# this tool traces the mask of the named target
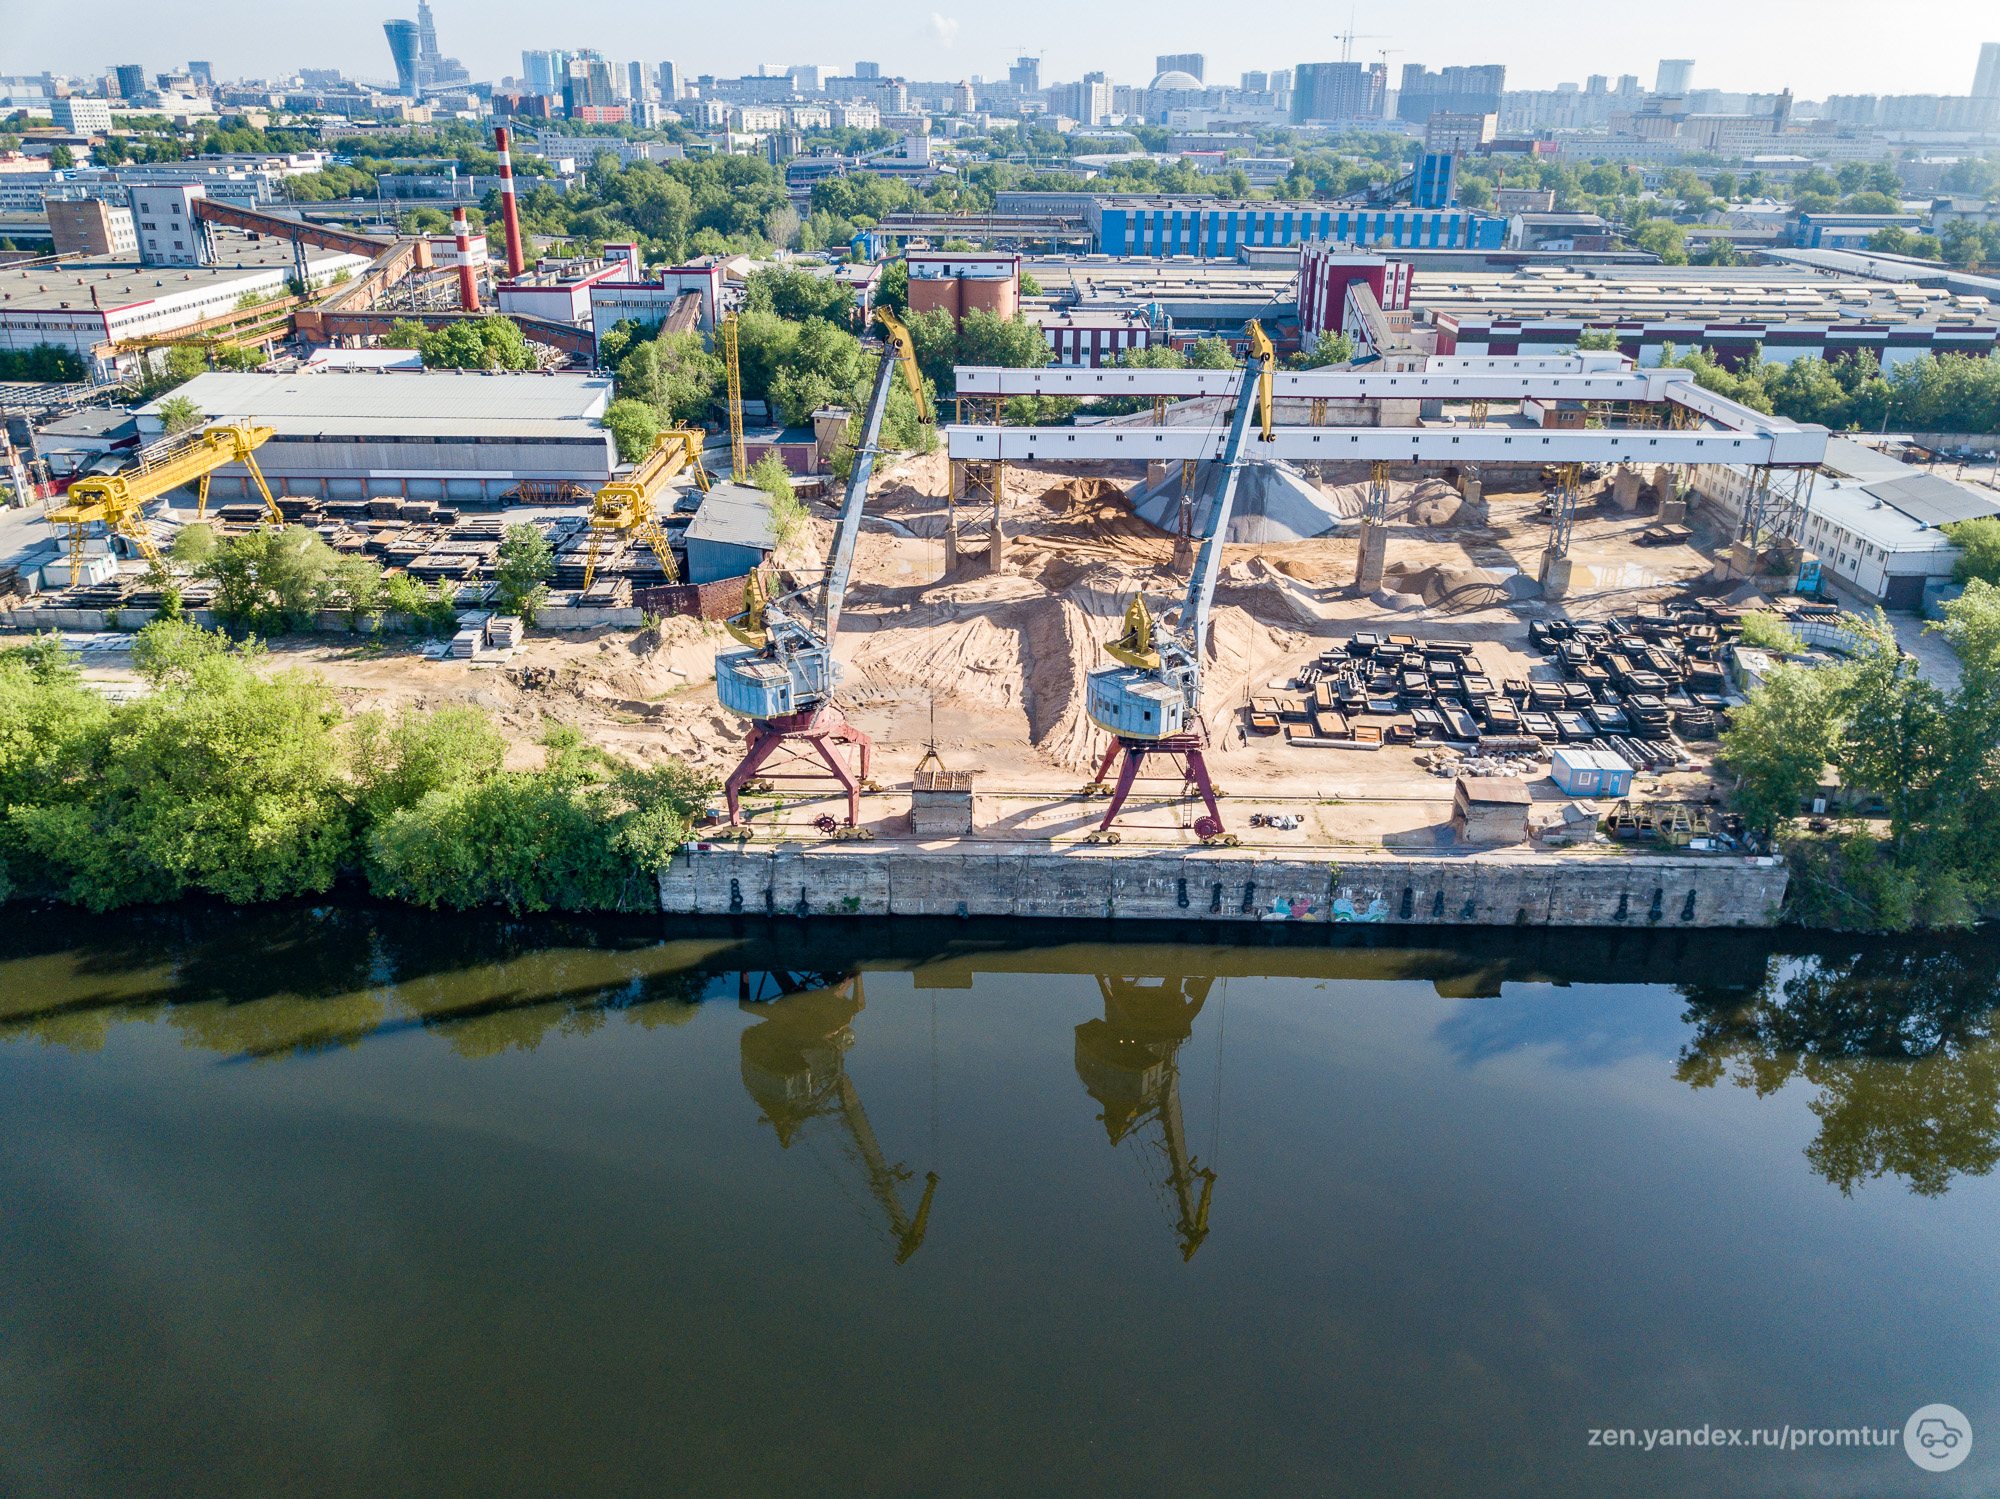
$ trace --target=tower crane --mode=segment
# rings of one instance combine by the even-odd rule
[[[928,1171],[914,1213],[906,1209],[901,1189],[915,1175],[912,1167],[888,1161],[868,1119],[855,1085],[844,1069],[844,1056],[856,1041],[851,1022],[865,1005],[858,973],[821,987],[798,987],[793,975],[777,975],[781,996],[773,1000],[741,999],[739,1008],[760,1018],[739,1036],[742,1081],[787,1150],[811,1119],[836,1117],[847,1137],[846,1153],[857,1162],[888,1225],[896,1264],[906,1263],[922,1246],[939,1174]]]
[[[724,785],[732,825],[741,825],[740,790],[781,747],[810,769],[769,778],[804,780],[833,778],[846,790],[848,830],[858,829],[860,783],[868,778],[873,744],[831,699],[841,676],[831,650],[851,572],[862,512],[892,386],[899,370],[915,395],[922,421],[932,420],[909,332],[889,310],[877,307],[874,314],[884,325],[889,343],[877,371],[823,583],[771,599],[756,572],[746,586],[746,610],[725,625],[743,648],[717,653],[715,670],[718,696],[723,706],[753,720],[746,755]],[[858,753],[859,775],[851,772],[836,745],[853,745]]]
[[[589,519],[589,537],[584,580],[585,591],[590,588],[601,556],[612,538],[627,537],[646,543],[653,550],[671,585],[679,579],[668,540],[657,519],[656,499],[667,483],[684,469],[692,468],[697,486],[705,494],[710,487],[710,480],[700,461],[702,434],[693,429],[671,429],[660,434],[652,451],[624,478],[605,484],[595,494]]]
[[[1200,709],[1202,661],[1213,594],[1244,459],[1244,442],[1253,407],[1260,413],[1261,441],[1273,441],[1272,397],[1274,350],[1257,322],[1248,324],[1251,348],[1224,453],[1222,481],[1178,617],[1170,632],[1155,625],[1142,596],[1135,594],[1127,609],[1123,634],[1105,646],[1117,665],[1092,670],[1086,677],[1086,711],[1091,721],[1113,735],[1091,787],[1101,788],[1115,759],[1124,758],[1108,810],[1090,840],[1115,841],[1112,827],[1148,757],[1164,754],[1178,763],[1183,784],[1193,783],[1205,803],[1207,815],[1196,820],[1195,832],[1203,842],[1236,841],[1226,830],[1205,762],[1206,728]]]
[[[237,423],[215,426],[171,440],[143,453],[136,464],[114,473],[88,475],[69,485],[63,504],[46,512],[51,525],[66,533],[73,578],[80,569],[91,526],[100,524],[110,533],[124,537],[152,563],[160,560],[142,524],[146,505],[191,482],[197,485],[197,517],[205,517],[211,478],[215,471],[230,464],[242,464],[254,479],[270,520],[281,525],[284,518],[254,457],[254,450],[275,435],[275,428]]]
[[[720,330],[726,373],[727,407],[731,441],[731,480],[743,483],[747,470],[744,440],[742,395],[739,348],[739,325],[736,313],[730,312],[722,321]]]
[[[1103,1108],[1099,1116],[1114,1147],[1136,1137],[1149,1120],[1159,1122],[1165,1172],[1157,1172],[1155,1185],[1171,1195],[1183,1260],[1190,1260],[1208,1235],[1208,1215],[1216,1174],[1189,1151],[1180,1099],[1178,1057],[1208,996],[1213,978],[1193,975],[1164,980],[1098,975],[1106,1017],[1083,1022],[1075,1029],[1075,1067],[1088,1092]]]

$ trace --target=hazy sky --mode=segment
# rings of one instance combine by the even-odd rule
[[[1240,8],[1183,0],[1020,0],[976,7],[953,0],[879,0],[869,5],[781,0],[715,5],[648,6],[579,0],[555,7],[542,0],[434,0],[441,46],[483,80],[520,73],[520,49],[594,46],[616,61],[674,59],[689,73],[738,74],[764,63],[820,62],[846,71],[858,57],[880,62],[886,73],[928,79],[1002,75],[1015,55],[1041,53],[1045,84],[1102,68],[1120,83],[1145,83],[1160,52],[1202,51],[1209,81],[1234,81],[1240,72],[1339,58],[1347,8],[1304,0],[1268,0]],[[1803,99],[1838,93],[1967,93],[1981,41],[2000,40],[2000,7],[1991,0],[1873,0],[1680,0],[1654,5],[1578,5],[1572,0],[1426,0],[1393,8],[1354,6],[1354,31],[1353,55],[1372,62],[1386,48],[1393,79],[1403,64],[1506,63],[1510,87],[1548,88],[1595,73],[1635,73],[1650,88],[1660,57],[1694,57],[1696,86],[1767,92],[1789,86]],[[380,21],[415,14],[415,0],[376,0],[376,6],[295,9],[260,0],[92,0],[86,25],[67,6],[0,0],[0,73],[100,73],[114,63],[140,61],[152,73],[195,57],[212,61],[219,76],[268,76],[304,67],[338,67],[353,77],[393,77]]]

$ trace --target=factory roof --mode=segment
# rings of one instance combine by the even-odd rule
[[[1940,527],[1957,522],[2000,512],[2000,502],[1931,473],[1919,472],[1901,479],[1880,481],[1864,485],[1862,491],[1924,525]]]
[[[196,377],[171,393],[188,398],[211,420],[251,418],[285,431],[396,431],[405,427],[446,435],[478,434],[573,435],[579,423],[595,423],[609,402],[613,383],[609,378],[510,371],[301,371],[289,374],[210,372]],[[140,419],[158,419],[158,401],[139,408]]]
[[[254,242],[243,236],[215,231],[216,262],[202,267],[142,266],[135,256],[95,257],[18,268],[0,265],[0,312],[95,308],[108,311],[225,283],[249,276],[291,271],[294,261],[290,243],[270,238]],[[326,250],[308,250],[309,269],[328,272],[366,263],[362,257]]]
[[[1412,304],[1442,314],[1509,317],[1602,319],[1613,316],[1635,319],[1698,318],[1706,321],[1899,322],[1952,322],[1991,327],[1994,317],[1983,299],[1959,297],[1949,290],[1859,276],[1834,276],[1790,266],[1732,267],[1594,265],[1583,267],[1535,267],[1512,271],[1418,269],[1413,273]]]

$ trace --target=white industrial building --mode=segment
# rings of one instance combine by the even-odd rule
[[[322,500],[392,498],[464,504],[492,503],[522,483],[573,483],[592,490],[609,479],[617,466],[614,439],[600,423],[614,388],[610,378],[541,372],[362,370],[334,369],[281,375],[213,372],[199,376],[171,393],[191,400],[210,422],[250,421],[276,431],[256,452],[258,465],[275,493]],[[246,469],[225,467],[212,481],[213,502],[257,498]],[[151,443],[164,434],[158,401],[137,411],[141,440]]]
[[[1893,610],[1920,610],[1926,583],[1950,579],[1958,554],[1940,528],[1956,521],[2000,514],[2000,492],[1947,480],[1849,439],[1831,438],[1811,495],[1803,535],[1792,538],[1821,561],[1823,572],[1840,589]],[[1752,490],[1753,470],[1739,465],[1696,465],[1689,470],[1694,490],[1733,524],[1740,521]]]

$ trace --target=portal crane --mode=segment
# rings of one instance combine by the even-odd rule
[[[1176,761],[1183,785],[1194,784],[1208,812],[1195,823],[1195,833],[1204,843],[1237,840],[1226,832],[1204,757],[1208,734],[1200,711],[1202,655],[1207,638],[1209,614],[1244,457],[1243,445],[1253,406],[1259,412],[1263,441],[1272,441],[1272,346],[1257,323],[1248,324],[1251,348],[1224,453],[1222,482],[1178,617],[1170,633],[1156,626],[1141,595],[1135,595],[1128,606],[1123,634],[1105,647],[1118,664],[1087,673],[1086,711],[1091,721],[1113,735],[1091,787],[1101,789],[1113,762],[1122,755],[1123,762],[1108,810],[1090,841],[1116,841],[1112,827],[1149,755],[1164,754]]]
[[[667,483],[684,469],[692,468],[697,487],[706,494],[711,483],[700,461],[703,434],[693,429],[671,429],[660,434],[652,451],[624,478],[605,484],[595,494],[589,519],[589,538],[584,577],[584,590],[590,589],[599,560],[611,538],[624,537],[643,542],[653,550],[670,584],[679,580],[670,545],[657,517],[656,499]]]
[[[845,1053],[856,1041],[851,1022],[865,1005],[858,973],[823,987],[799,988],[791,975],[776,975],[783,996],[771,1001],[743,999],[738,1007],[760,1019],[740,1034],[740,1065],[743,1082],[786,1149],[811,1119],[837,1117],[849,1140],[848,1156],[858,1163],[890,1232],[896,1264],[906,1263],[922,1245],[939,1176],[928,1171],[914,1214],[906,1208],[900,1192],[915,1174],[907,1164],[889,1162],[870,1124],[856,1087],[843,1068]]]
[[[831,651],[851,573],[861,517],[892,386],[899,369],[917,399],[920,420],[932,419],[908,331],[888,309],[876,308],[890,344],[879,365],[822,586],[768,598],[760,574],[753,573],[746,587],[746,612],[727,622],[727,630],[745,648],[717,653],[716,688],[721,705],[753,720],[745,757],[724,784],[731,824],[741,826],[740,792],[781,747],[809,768],[769,779],[822,780],[830,775],[847,793],[847,822],[839,831],[858,836],[860,788],[869,775],[873,744],[831,699],[841,674]],[[838,745],[854,745],[858,755],[858,775],[847,767]]]
[[[1208,1215],[1216,1173],[1189,1151],[1178,1085],[1178,1058],[1214,981],[1202,975],[1163,980],[1098,975],[1106,1015],[1075,1027],[1075,1068],[1090,1094],[1103,1108],[1099,1116],[1114,1147],[1127,1141],[1152,1119],[1159,1122],[1164,1166],[1154,1185],[1171,1195],[1183,1260],[1190,1260],[1208,1234]]]
[[[163,443],[142,454],[137,464],[114,473],[88,475],[69,485],[63,504],[46,512],[49,522],[67,534],[73,578],[79,574],[91,526],[101,524],[111,533],[124,537],[152,563],[160,560],[142,524],[144,506],[189,483],[197,484],[197,516],[204,519],[213,472],[230,464],[243,464],[255,481],[270,520],[281,525],[284,518],[254,458],[254,450],[274,435],[274,428],[238,423],[216,426]]]

